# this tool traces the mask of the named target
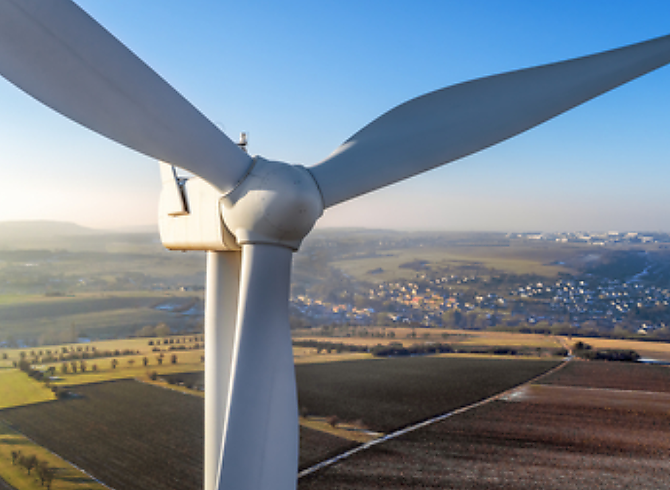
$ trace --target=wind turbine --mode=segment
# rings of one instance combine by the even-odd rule
[[[145,64],[70,0],[0,0],[0,73],[16,86],[55,110],[94,131],[161,162],[162,184],[159,222],[163,244],[173,250],[207,250],[205,449],[205,490],[295,489],[298,454],[298,411],[288,315],[291,257],[320,216],[324,209],[484,149],[531,128],[586,101],[670,62],[670,36],[586,57],[497,75],[459,84],[418,97],[387,112],[355,134],[326,159],[309,168],[249,156]],[[190,171],[196,176],[185,180],[176,174],[174,166]]]

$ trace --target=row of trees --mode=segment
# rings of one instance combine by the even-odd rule
[[[173,337],[162,339],[149,340],[148,343],[149,346],[157,345],[180,344],[185,344],[189,342],[193,343],[194,342],[204,342],[204,336],[200,336],[188,337]]]
[[[581,341],[577,341],[573,346],[573,352],[575,356],[585,359],[592,360],[618,361],[621,362],[639,362],[640,356],[636,351],[628,349],[594,349],[591,345]]]
[[[42,486],[46,486],[47,490],[50,490],[54,479],[56,471],[53,467],[49,466],[48,462],[43,460],[39,460],[34,454],[30,455],[24,455],[21,450],[16,450],[11,452],[12,460],[12,465],[17,465],[25,469],[29,476],[34,469],[35,473],[40,480]]]
[[[424,355],[453,352],[452,347],[448,344],[433,343],[429,344],[415,344],[406,348],[400,343],[392,343],[388,345],[382,345],[380,344],[370,349],[371,353],[376,356],[381,357],[410,356],[417,355]]]
[[[62,363],[60,370],[62,374],[66,374],[71,373],[75,374],[78,372],[85,373],[88,369],[88,364],[83,360],[78,363],[74,361],[67,363],[66,362]],[[115,369],[120,365],[120,361],[114,357],[110,362],[111,369]],[[156,356],[156,362],[158,365],[162,365],[164,360],[164,354]],[[143,367],[147,367],[150,363],[150,359],[146,356],[142,358]],[[133,367],[137,359],[131,358],[127,360],[128,367]],[[178,358],[176,354],[169,357],[172,364],[177,364]],[[98,369],[97,364],[92,364],[92,371],[96,372]],[[49,368],[53,376],[53,371],[55,368]]]
[[[122,350],[118,349],[114,350],[99,350],[94,347],[89,351],[87,346],[85,352],[79,348],[76,350],[63,347],[61,353],[55,350],[37,351],[32,351],[30,357],[32,364],[44,363],[68,362],[101,358],[107,358],[115,356],[122,356],[135,355],[141,352],[137,350],[127,349]],[[24,350],[18,355],[22,361],[29,358]]]
[[[351,352],[368,352],[368,348],[365,346],[351,344],[347,344],[339,342],[318,341],[314,340],[294,340],[293,345],[297,347],[317,348],[317,355],[324,351],[330,354],[333,351],[340,353],[344,351]]]

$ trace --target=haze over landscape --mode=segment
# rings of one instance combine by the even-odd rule
[[[82,0],[78,3],[137,53],[234,139],[241,130],[250,132],[250,153],[309,166],[321,160],[357,130],[393,106],[432,90],[477,77],[588,54],[667,34],[670,5],[665,1],[540,3],[527,1],[500,2],[386,2],[383,8],[351,2],[211,3],[194,5],[171,1],[157,3]],[[317,226],[349,226],[402,229],[493,230],[668,230],[670,140],[666,137],[670,110],[670,71],[666,68],[637,80],[514,139],[453,164],[329,210]],[[159,182],[156,163],[77,126],[25,96],[3,79],[0,84],[3,177],[6,183],[0,196],[0,220],[44,219],[70,221],[97,229],[155,224]]]

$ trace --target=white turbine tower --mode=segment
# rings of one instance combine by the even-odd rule
[[[285,490],[295,488],[298,457],[298,412],[288,315],[291,257],[325,208],[455,160],[512,137],[605,92],[670,62],[670,36],[578,59],[508,73],[467,82],[421,96],[392,109],[355,134],[326,159],[309,168],[249,156],[147,66],[70,0],[0,0],[0,73],[18,87],[55,110],[94,131],[162,162],[163,188],[159,210],[162,242],[172,250],[207,250],[206,343],[205,490]],[[186,180],[177,177],[173,165],[190,171],[197,176]]]

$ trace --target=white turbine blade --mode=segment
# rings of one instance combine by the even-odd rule
[[[411,100],[387,112],[354,135],[325,160],[310,169],[318,183],[327,207],[401,180],[484,149],[533,127],[599,95],[670,62],[670,35],[649,41],[582,58],[511,72],[458,84]]]
[[[191,171],[225,192],[229,191],[244,175],[251,161],[233,142],[151,69],[75,4],[70,0],[0,0],[0,73],[18,87],[54,110],[100,134],[144,154]]]
[[[241,252],[222,252],[208,251],[207,256],[207,276],[205,310],[205,429],[204,490],[215,490],[219,471],[220,457],[223,444],[223,435],[226,424],[234,348],[236,333],[235,325],[238,306],[238,299]]]
[[[295,490],[297,477],[299,433],[297,397],[288,312],[291,258],[292,250],[283,247],[263,244],[243,245],[239,303],[237,323],[238,334],[233,365],[233,381],[223,447],[220,477],[217,484],[217,490]]]

